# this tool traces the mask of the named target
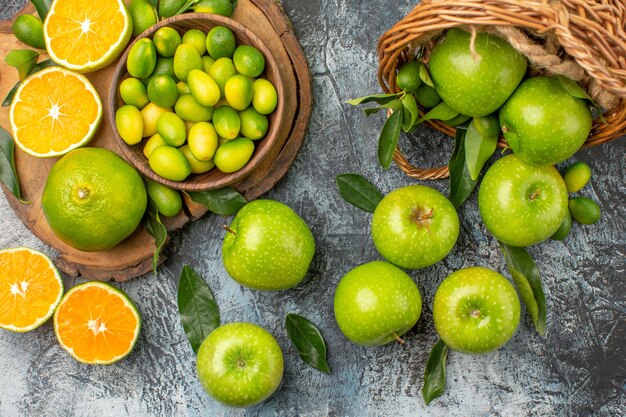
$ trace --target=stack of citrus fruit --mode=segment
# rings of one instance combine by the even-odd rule
[[[260,77],[265,69],[265,56],[256,48],[249,45],[238,45],[231,29],[220,25],[205,33],[195,28],[181,34],[171,27],[165,26],[158,29],[151,38],[139,39],[130,49],[126,65],[130,76],[120,83],[119,92],[124,104],[116,113],[116,124],[119,135],[128,145],[142,144],[144,153],[153,171],[162,177],[174,181],[183,181],[191,174],[205,173],[215,167],[225,173],[235,172],[243,168],[251,158],[255,148],[254,141],[264,138],[269,128],[268,116],[276,109],[278,98],[274,85],[266,79]]]

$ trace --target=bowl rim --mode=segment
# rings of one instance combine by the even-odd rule
[[[181,191],[203,191],[217,189],[234,184],[246,178],[260,165],[266,160],[278,139],[284,113],[285,94],[278,62],[265,42],[249,28],[243,24],[231,18],[212,14],[191,12],[167,18],[148,28],[127,45],[116,66],[112,76],[106,110],[108,122],[120,150],[125,158],[146,178]],[[273,84],[277,92],[278,104],[274,112],[275,116],[265,137],[255,142],[267,142],[260,151],[255,143],[255,150],[251,158],[242,169],[232,173],[225,173],[215,181],[194,183],[188,181],[192,176],[205,174],[192,174],[183,181],[174,181],[163,178],[157,174],[147,165],[139,162],[138,158],[148,159],[142,153],[139,157],[132,148],[141,144],[128,145],[120,136],[115,123],[115,114],[120,105],[119,86],[128,74],[126,64],[130,50],[135,43],[144,38],[150,38],[159,29],[168,25],[199,19],[205,20],[213,26],[225,26],[230,28],[237,38],[241,32],[253,41],[249,44],[256,47],[263,53],[266,62],[264,78],[269,80],[270,72],[275,80]]]

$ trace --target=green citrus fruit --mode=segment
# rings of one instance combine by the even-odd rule
[[[178,149],[183,153],[186,158],[191,168],[191,173],[195,174],[199,174],[207,172],[214,168],[215,164],[213,160],[205,161],[198,160],[193,154],[190,149],[188,144],[183,146]]]
[[[206,107],[210,107],[215,105],[219,101],[221,93],[218,85],[211,76],[200,70],[193,70],[189,73],[187,82],[192,95],[198,103]]]
[[[396,82],[399,88],[404,91],[409,92],[415,92],[422,82],[419,74],[420,62],[416,60],[407,62],[400,67],[396,76]]]
[[[157,147],[167,145],[167,144],[161,137],[158,133],[149,138],[146,142],[143,149],[143,153],[148,159],[151,154]]]
[[[224,173],[230,173],[238,171],[245,166],[250,159],[254,151],[254,143],[249,138],[237,138],[226,143],[218,147],[214,157],[214,161],[217,168]]]
[[[569,233],[571,229],[572,223],[572,218],[571,214],[568,210],[564,219],[562,223],[555,233],[551,237],[552,240],[564,240]]]
[[[200,30],[196,29],[190,29],[183,35],[182,39],[182,43],[192,45],[198,52],[200,56],[204,55],[206,51],[206,34]]]
[[[60,239],[74,248],[85,251],[98,251],[112,248],[132,233],[141,221],[147,205],[147,198],[144,183],[138,172],[129,164],[113,152],[102,148],[81,148],[71,152],[56,162],[48,176],[41,201],[44,214],[51,228]]]
[[[228,104],[236,110],[243,110],[247,108],[252,101],[253,93],[253,84],[248,78],[242,75],[235,75],[228,80],[224,88],[224,94]]]
[[[187,83],[183,81],[179,81],[177,84],[177,88],[179,92],[179,96],[180,95],[190,94],[191,92]]]
[[[224,91],[226,83],[232,76],[236,75],[236,70],[232,61],[230,58],[219,58],[214,62],[209,71],[209,75],[213,78],[218,85],[220,89],[221,96],[224,97]]]
[[[579,161],[573,164],[566,169],[563,178],[565,182],[567,189],[568,193],[573,193],[579,191],[587,184],[591,177],[591,169],[585,162]]]
[[[268,130],[269,124],[267,116],[258,113],[252,106],[239,113],[241,122],[241,127],[240,131],[243,136],[253,140],[257,140],[263,138],[266,134]]]
[[[157,75],[167,75],[171,77],[176,81],[178,81],[174,70],[173,59],[172,57],[167,58],[163,57],[159,57],[154,70],[150,77],[150,79]]]
[[[146,88],[142,82],[136,78],[130,77],[121,82],[119,88],[121,97],[125,104],[133,105],[139,109],[141,109],[147,105],[150,100],[149,100]]]
[[[158,3],[158,12],[159,16],[163,18],[167,18],[171,17],[175,15],[184,7],[188,0],[160,0]]]
[[[132,19],[133,25],[133,37],[136,37],[150,27],[158,22],[158,17],[154,8],[147,0],[131,0],[128,6],[128,11]]]
[[[181,44],[176,50],[174,57],[174,71],[179,80],[187,82],[188,75],[193,69],[201,70],[203,66],[201,58],[196,49],[192,45],[186,44]]]
[[[151,168],[155,173],[164,178],[173,181],[182,181],[188,177],[191,173],[191,168],[189,162],[180,150],[171,146],[161,146],[154,149],[149,158],[149,164]]]
[[[240,45],[235,50],[233,56],[233,61],[237,71],[241,74],[248,77],[258,77],[265,70],[265,59],[262,53],[255,47],[248,45]]]
[[[572,217],[579,223],[588,225],[593,224],[600,220],[601,216],[601,210],[598,204],[588,197],[574,197],[569,202],[568,206]]]
[[[415,92],[415,94],[418,104],[425,108],[431,108],[437,105],[441,100],[440,96],[434,88],[425,83],[421,84]]]
[[[182,208],[182,199],[179,192],[167,186],[151,180],[147,180],[146,185],[146,190],[151,203],[155,205],[158,210],[159,214],[166,216],[175,216]]]
[[[143,128],[143,119],[140,111],[135,106],[129,105],[124,105],[117,110],[115,119],[118,132],[125,142],[130,145],[134,145],[140,142],[142,138]]]
[[[179,116],[171,112],[161,114],[157,121],[157,131],[162,138],[168,145],[176,147],[182,146],[185,142],[186,138],[186,126],[184,121]]]
[[[213,107],[206,107],[201,105],[195,100],[191,94],[185,94],[180,96],[175,105],[175,113],[185,121],[195,122],[210,121],[214,111]]]
[[[144,126],[142,137],[149,137],[157,133],[157,121],[161,115],[168,112],[172,112],[172,108],[164,108],[160,107],[153,103],[150,103],[141,110]]]
[[[265,79],[258,79],[254,81],[253,88],[253,93],[252,104],[255,110],[260,113],[266,115],[272,113],[276,108],[278,99],[277,92],[273,84],[269,81]]]
[[[46,49],[43,31],[43,22],[38,18],[32,15],[25,14],[19,16],[12,25],[12,31],[16,38],[27,45],[39,49]]]
[[[212,120],[215,128],[219,136],[229,139],[234,139],[239,135],[241,124],[240,118],[238,112],[229,106],[225,105],[226,106],[221,106],[215,109]]]
[[[214,64],[215,60],[216,59],[214,59],[208,55],[203,55],[201,58],[203,66],[203,71],[208,74],[212,65]]]
[[[154,33],[153,38],[153,42],[155,46],[157,52],[163,57],[174,57],[177,48],[182,42],[180,34],[174,29],[170,27],[165,26],[160,28]]]
[[[218,146],[218,135],[213,125],[206,122],[199,122],[190,129],[188,141],[189,147],[195,158],[201,161],[208,161],[212,159]]]
[[[231,0],[202,0],[194,5],[194,12],[201,13],[206,13],[215,14],[228,17],[232,14],[233,10]]]
[[[173,78],[168,75],[158,75],[151,78],[147,91],[149,99],[159,107],[173,107],[177,100],[178,100],[179,94],[176,82]]]
[[[212,58],[217,59],[225,57],[230,58],[232,57],[236,47],[236,40],[234,34],[229,28],[222,26],[216,26],[208,32],[206,40],[206,50]]]
[[[145,78],[151,75],[156,65],[157,56],[155,47],[151,39],[143,38],[138,41],[131,47],[127,61],[127,70],[130,75],[137,78]]]

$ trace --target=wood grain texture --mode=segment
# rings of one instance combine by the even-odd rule
[[[229,219],[208,215],[184,227],[182,233],[174,234],[157,277],[151,274],[118,285],[134,299],[144,320],[140,339],[131,355],[112,367],[89,367],[77,363],[59,347],[50,323],[26,335],[0,332],[0,417],[159,417],[163,416],[338,417],[479,417],[576,416],[613,417],[626,415],[625,379],[626,298],[625,263],[626,140],[622,139],[578,153],[574,159],[587,161],[594,172],[591,182],[580,194],[594,198],[602,205],[603,219],[594,226],[573,225],[572,234],[563,242],[548,241],[530,250],[543,273],[549,312],[546,338],[537,336],[525,312],[516,335],[504,349],[484,356],[449,355],[447,392],[427,408],[419,395],[429,349],[436,339],[430,311],[435,290],[446,275],[459,268],[477,265],[493,268],[510,278],[495,240],[489,236],[478,214],[476,194],[460,210],[461,226],[460,241],[447,259],[433,267],[409,273],[421,290],[424,306],[419,324],[406,335],[406,345],[365,349],[347,342],[334,321],[332,300],[337,282],[352,267],[379,258],[370,238],[371,215],[360,211],[343,201],[334,187],[334,176],[348,171],[363,174],[386,194],[397,187],[415,183],[394,166],[385,172],[376,161],[376,140],[385,116],[365,117],[361,111],[344,103],[349,99],[377,91],[375,45],[379,36],[415,6],[413,0],[326,1],[318,0],[286,0],[282,1],[311,68],[315,105],[307,138],[290,172],[265,196],[291,205],[311,226],[317,247],[309,281],[289,291],[274,293],[245,290],[229,278],[221,263],[222,224]],[[195,359],[178,318],[175,295],[182,264],[191,265],[211,285],[224,322],[249,321],[263,326],[276,336],[285,357],[285,376],[277,392],[267,401],[246,411],[224,408],[206,395],[195,375]],[[318,325],[327,341],[331,376],[324,375],[303,364],[288,340],[282,322],[289,311],[306,316]],[[403,149],[411,160],[424,166],[444,163],[453,149],[449,139],[425,126],[404,142]],[[0,248],[23,244],[55,254],[29,232],[15,216],[4,199],[0,198]],[[447,181],[421,182],[448,193]],[[65,278],[66,289],[82,280]]]

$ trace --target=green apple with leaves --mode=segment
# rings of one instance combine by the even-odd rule
[[[283,355],[280,347],[273,336],[260,326],[251,323],[237,322],[222,325],[208,335],[200,347],[197,360],[197,374],[206,392],[218,401],[226,405],[234,407],[250,407],[263,401],[273,394],[281,382],[284,368]]]
[[[279,202],[271,200],[256,200],[247,204],[236,214],[225,235],[222,247],[222,259],[227,272],[237,282],[247,287],[262,290],[281,290],[293,287],[300,283],[306,275],[315,251],[315,243],[312,233],[303,219],[287,206]]]
[[[382,261],[376,261],[361,265],[351,270],[342,278],[337,287],[334,298],[334,310],[336,320],[340,328],[347,338],[357,344],[367,346],[380,346],[396,340],[403,343],[400,337],[413,327],[420,317],[422,304],[420,293],[415,283],[404,271],[389,263]]]

